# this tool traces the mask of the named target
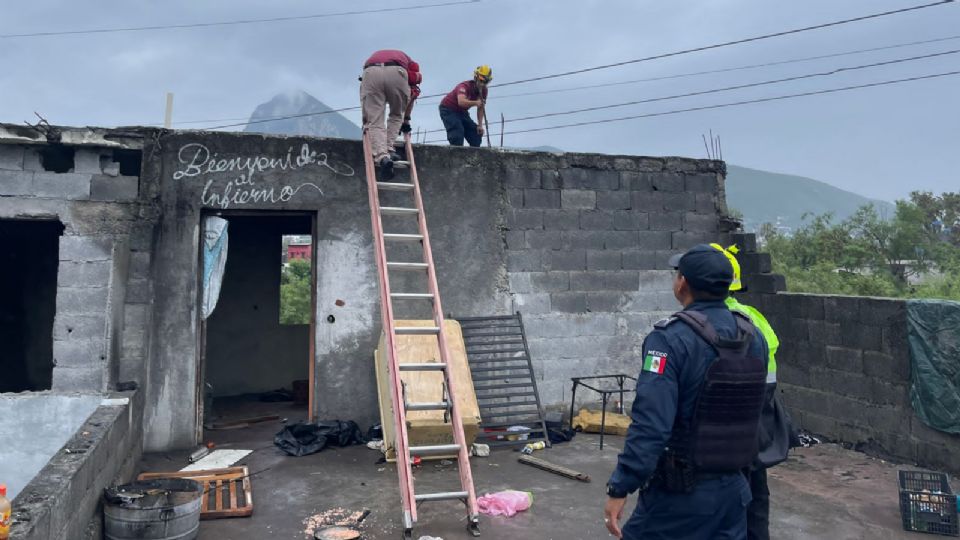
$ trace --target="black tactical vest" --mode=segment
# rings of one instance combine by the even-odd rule
[[[733,339],[721,337],[703,312],[683,311],[673,315],[686,324],[716,350],[718,357],[708,368],[695,405],[694,414],[688,429],[673,433],[669,446],[677,455],[686,457],[698,473],[724,473],[737,471],[751,466],[758,452],[758,426],[765,395],[767,359],[751,356],[750,349],[755,333],[755,327],[745,316],[732,311],[737,324],[737,337]]]

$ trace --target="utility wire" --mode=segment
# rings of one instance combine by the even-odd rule
[[[279,17],[198,23],[110,28],[66,31],[53,31],[10,34],[0,34],[0,39],[59,36],[64,35],[102,34],[111,33],[176,29],[203,28],[221,26],[228,26],[326,18],[414,10],[477,3],[482,0],[459,0],[447,2],[362,10]]]
[[[666,58],[762,40],[866,20],[938,6],[954,2],[956,0],[939,0],[937,2],[904,8],[800,28],[731,41],[647,57],[564,72],[492,85],[490,87],[500,87],[557,78],[631,64]],[[213,130],[244,126],[251,124],[326,114],[351,110],[357,110],[361,107],[356,106],[317,113],[304,113],[254,121],[203,128],[207,130]],[[439,97],[446,94],[437,94],[420,97],[424,99]]]
[[[903,43],[815,56],[792,59],[702,71],[660,76],[647,78],[554,89],[510,94],[497,94],[497,99],[537,95],[609,87],[639,83],[666,80],[753,69],[839,57],[919,45],[960,39],[960,34],[941,38]]]
[[[764,63],[716,69],[712,70],[685,73],[649,78],[598,84],[501,95],[497,94],[496,99],[549,94],[571,91],[599,88],[681,78],[751,69],[811,61],[851,55],[906,47],[960,39],[960,35],[954,35],[934,39],[901,43],[889,45],[808,57],[776,61]],[[175,125],[201,124],[216,122],[228,122],[249,120],[249,116],[242,117],[190,120],[174,122]],[[360,110],[359,106],[333,110],[308,113],[303,115],[321,115],[352,110]],[[291,118],[291,116],[278,116],[259,119],[257,123]],[[432,95],[422,96],[417,100],[422,101],[439,97],[446,94],[436,94]],[[225,127],[234,127],[247,124],[246,123],[205,129],[219,129]],[[145,125],[160,125],[149,123]]]
[[[698,52],[758,41],[851,23],[943,5],[954,2],[954,0],[941,0],[936,2],[872,14],[789,30],[720,43],[651,56],[557,73],[491,85],[493,87],[501,87],[563,77],[626,65],[644,62]]]
[[[603,110],[648,103],[743,89],[813,78],[829,76],[845,72],[896,64],[960,53],[960,49],[946,51],[861,65],[843,67],[827,71],[771,80],[700,91],[631,101],[564,111],[554,112],[515,118],[505,120],[506,123],[523,121]],[[425,132],[429,133],[444,132],[446,129],[436,129]]]
[[[892,80],[852,86],[814,91],[748,100],[652,113],[573,123],[503,132],[502,135],[508,135],[535,132],[625,121],[629,120],[662,116],[691,112],[716,109],[768,102],[861,89],[932,79],[949,76],[960,75],[960,71],[954,71]],[[426,144],[441,142],[445,142],[445,139],[427,140]],[[497,133],[490,136],[501,135]]]
[[[305,113],[267,118],[255,120],[249,120],[244,122],[210,127],[202,127],[201,130],[212,130],[244,126],[253,124],[257,124],[282,120],[322,115],[354,110],[359,110],[361,106],[354,106],[345,108],[331,109],[326,111]]]

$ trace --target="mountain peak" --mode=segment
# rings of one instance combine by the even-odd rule
[[[257,106],[250,118],[250,122],[243,131],[250,132],[356,139],[361,139],[361,129],[339,113],[333,112],[331,108],[304,90],[293,90],[277,94],[268,101]],[[294,118],[278,118],[294,116]],[[262,121],[276,118],[271,121]]]

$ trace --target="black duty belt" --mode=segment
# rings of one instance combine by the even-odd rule
[[[382,67],[393,66],[404,67],[399,62],[393,61],[388,61],[390,62],[374,63],[365,64],[364,69],[377,66]]]

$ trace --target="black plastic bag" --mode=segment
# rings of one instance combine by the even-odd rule
[[[289,455],[298,457],[312,454],[320,451],[329,446],[347,446],[364,442],[360,429],[354,421],[345,421],[333,420],[331,421],[320,421],[313,424],[299,423],[287,426],[275,435],[274,444],[281,450]]]
[[[569,428],[560,428],[548,427],[548,436],[551,444],[555,444],[567,442],[573,439],[577,432]]]
[[[372,426],[368,429],[367,436],[368,440],[383,440],[383,432],[382,425],[378,423]]]

